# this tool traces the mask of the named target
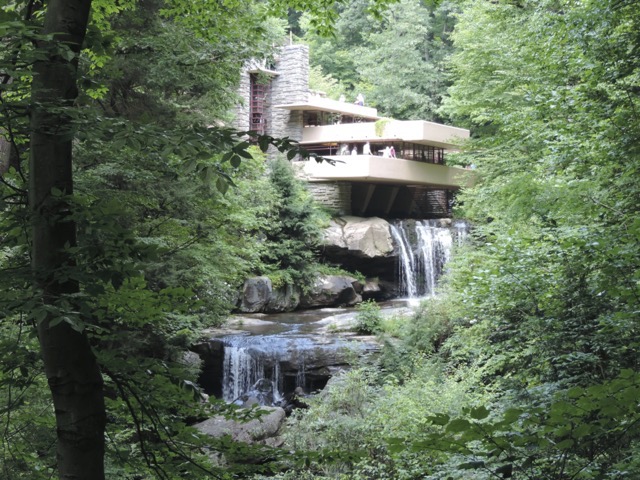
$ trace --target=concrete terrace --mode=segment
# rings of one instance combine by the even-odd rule
[[[318,202],[340,214],[355,214],[365,216],[381,215],[390,218],[436,218],[450,215],[454,192],[475,182],[475,171],[446,165],[446,154],[456,150],[459,144],[469,137],[469,130],[422,120],[396,120],[379,117],[376,109],[346,101],[333,100],[309,89],[308,78],[309,70],[308,47],[304,45],[289,45],[282,48],[273,67],[266,74],[260,75],[250,65],[242,76],[240,92],[247,102],[238,106],[237,128],[257,131],[278,137],[288,137],[298,142],[308,151],[334,161],[318,163],[312,160],[295,162],[299,175],[307,181],[311,193]]]
[[[457,188],[471,186],[474,179],[473,171],[460,168],[396,158],[387,158],[370,155],[345,155],[341,156],[327,156],[326,158],[335,162],[333,165],[327,162],[318,163],[314,161],[296,162],[297,166],[304,172],[305,178],[309,181],[325,181],[329,180],[385,184],[420,185],[443,189]]]

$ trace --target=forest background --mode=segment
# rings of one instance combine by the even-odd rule
[[[372,8],[364,2],[271,4],[157,2],[94,2],[81,49],[45,20],[53,7],[75,2],[9,2],[1,8],[2,201],[0,266],[2,477],[13,478],[114,478],[216,478],[266,475],[293,478],[413,479],[418,478],[633,478],[640,470],[638,316],[640,247],[639,178],[640,13],[632,0],[422,2],[406,0]],[[292,31],[312,48],[312,86],[334,95],[363,93],[368,102],[389,117],[432,119],[470,128],[474,137],[450,163],[474,164],[483,181],[459,195],[456,214],[474,222],[473,240],[455,256],[439,296],[423,304],[414,318],[383,325],[379,334],[388,341],[380,362],[353,370],[290,424],[287,442],[302,454],[283,458],[280,451],[249,452],[224,442],[208,445],[239,461],[223,466],[209,462],[204,443],[186,425],[207,411],[197,400],[196,374],[180,357],[202,327],[221,322],[233,306],[236,288],[248,274],[270,274],[277,283],[308,281],[321,266],[311,256],[326,214],[311,206],[308,196],[282,163],[274,163],[269,176],[261,152],[226,127],[243,61],[256,56],[269,56],[286,35],[287,24],[271,14],[287,15]],[[41,185],[43,145],[51,136],[68,151],[69,183]],[[84,430],[64,420],[69,396],[94,407]],[[42,80],[47,63],[72,80],[56,100]],[[52,249],[39,243],[42,231],[52,226],[63,241]],[[258,145],[290,149],[288,143],[264,137]],[[63,378],[82,359],[92,368]],[[288,6],[313,12],[308,16],[286,10]],[[59,260],[54,266],[37,263],[49,257]],[[51,340],[62,342],[48,355]],[[242,460],[261,457],[258,466]]]

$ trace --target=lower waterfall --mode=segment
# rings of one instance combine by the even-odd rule
[[[348,358],[356,357],[368,350],[366,345],[332,336],[300,334],[294,331],[276,334],[240,335],[229,335],[210,341],[220,342],[222,347],[221,398],[228,402],[244,401],[248,397],[268,396],[268,400],[262,404],[278,404],[286,394],[292,392],[298,387],[307,392],[321,389],[332,374],[346,367],[349,363]]]

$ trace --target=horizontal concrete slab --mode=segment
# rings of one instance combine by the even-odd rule
[[[458,142],[469,138],[469,130],[421,120],[407,121],[398,121],[394,120],[376,128],[376,122],[328,125],[322,126],[311,126],[303,129],[302,145],[332,143],[369,142],[390,142],[399,141],[445,148],[455,147]]]
[[[308,181],[325,181],[329,180],[389,184],[430,186],[435,188],[454,189],[466,186],[472,186],[476,180],[476,173],[472,170],[394,158],[384,158],[376,156],[362,155],[349,155],[325,157],[335,161],[335,165],[325,162],[319,163],[312,160],[296,163]]]
[[[290,104],[274,105],[275,108],[290,110],[313,111],[321,111],[341,114],[371,120],[375,120],[379,119],[376,108],[362,106],[350,103],[338,101],[318,96],[310,95],[307,102],[294,103]]]

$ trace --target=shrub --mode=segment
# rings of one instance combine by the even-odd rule
[[[380,308],[375,301],[369,300],[359,304],[356,308],[357,312],[356,317],[356,331],[361,334],[374,334],[379,333],[381,329],[382,319]]]

